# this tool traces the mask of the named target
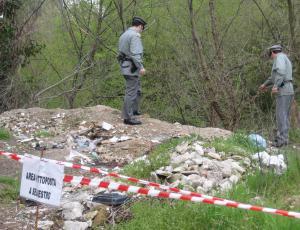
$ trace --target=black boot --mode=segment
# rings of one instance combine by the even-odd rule
[[[133,119],[124,119],[124,124],[133,125],[141,125],[142,123],[143,122]]]
[[[134,110],[133,115],[138,116],[142,115],[142,113],[137,111],[135,111]]]

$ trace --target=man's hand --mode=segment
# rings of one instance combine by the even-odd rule
[[[277,94],[279,91],[277,87],[273,87],[272,90],[271,94],[272,93],[273,94]]]
[[[267,90],[267,88],[264,84],[260,85],[259,90],[259,91],[263,92]]]
[[[141,76],[146,74],[146,70],[143,68],[141,68],[139,73]]]

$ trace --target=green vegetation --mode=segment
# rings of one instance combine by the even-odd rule
[[[14,178],[2,176],[0,176],[0,201],[3,202],[8,202],[12,200],[16,200],[18,197],[19,193],[19,189],[20,185],[18,180]]]
[[[170,158],[170,151],[180,143],[188,139],[186,138],[173,138],[160,145],[157,146],[149,155],[146,162],[142,160],[126,166],[123,170],[123,173],[127,175],[134,176],[138,178],[149,178],[151,172],[155,171],[161,167],[166,166],[169,164]]]
[[[1,128],[0,129],[0,140],[9,140],[10,139],[10,135],[9,131],[5,130],[7,129]]]
[[[145,198],[144,200],[134,203],[131,209],[133,213],[133,218],[125,223],[118,224],[117,229],[207,229],[289,229],[300,229],[300,220],[257,212],[205,204],[196,204],[189,202],[152,199]],[[296,151],[289,149],[285,151],[288,158],[288,171],[281,177],[270,172],[268,173],[257,172],[249,176],[229,192],[221,197],[224,198],[260,206],[284,209],[300,210],[300,203],[298,198],[298,203],[292,202],[297,200],[295,195],[299,194],[300,184],[300,156],[298,156]]]
[[[232,153],[233,154],[244,155],[248,155],[252,153],[252,154],[259,151],[260,149],[254,144],[250,141],[245,133],[239,132],[241,133],[234,133],[233,135],[226,139],[222,138],[217,138],[210,142],[205,145],[208,147],[213,147],[219,152],[224,152],[228,154]]]
[[[295,129],[290,129],[289,134],[289,139],[291,143],[299,144],[300,142],[300,128],[293,128]]]
[[[52,133],[47,130],[38,130],[40,131],[36,131],[34,135],[37,137],[53,137],[54,136],[53,133]]]

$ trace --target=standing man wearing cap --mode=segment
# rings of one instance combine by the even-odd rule
[[[277,94],[276,101],[276,114],[277,132],[273,146],[280,147],[288,144],[289,118],[291,106],[294,96],[294,91],[292,81],[292,65],[289,59],[286,54],[282,53],[282,45],[274,45],[268,49],[269,53],[269,56],[273,59],[273,63],[271,75],[259,88],[259,90],[264,91],[270,86],[272,86],[272,94]]]
[[[142,18],[138,17],[134,17],[132,21],[132,26],[120,36],[119,43],[119,52],[118,61],[119,61],[122,74],[124,76],[126,83],[126,87],[122,114],[125,124],[134,125],[138,125],[142,124],[141,121],[137,120],[132,116],[136,115],[140,115],[139,109],[139,105],[141,94],[141,90],[140,77],[145,74],[145,70],[142,63],[143,55],[143,47],[141,39],[141,34],[145,28],[146,22]]]

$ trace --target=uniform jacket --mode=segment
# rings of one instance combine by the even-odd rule
[[[124,54],[133,61],[137,69],[136,71],[132,73],[131,71],[132,63],[131,61],[121,61],[120,63],[121,71],[122,75],[135,76],[139,76],[140,69],[143,68],[142,60],[143,58],[143,47],[141,39],[141,34],[136,31],[131,27],[120,36],[119,43],[119,52]]]
[[[269,86],[273,85],[279,89],[279,93],[278,94],[279,96],[288,95],[293,95],[294,91],[292,81],[292,65],[286,54],[282,53],[278,53],[276,57],[273,61],[271,76],[265,81],[264,85]]]

